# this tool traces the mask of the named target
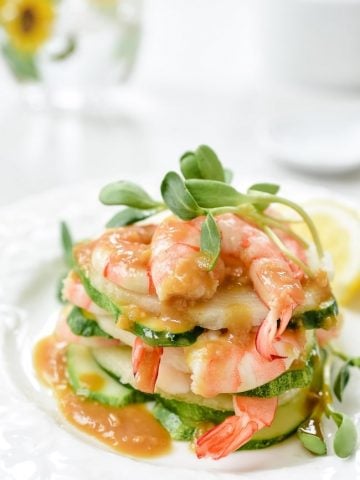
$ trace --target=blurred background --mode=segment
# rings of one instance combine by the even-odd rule
[[[360,202],[360,0],[201,0],[165,2],[161,0],[0,0],[0,205],[6,205],[26,196],[64,185],[76,185],[80,182],[128,179],[142,175],[158,182],[166,170],[176,168],[176,162],[182,153],[203,143],[211,145],[225,164],[235,169],[237,182],[249,177],[254,180],[286,182],[292,180],[327,188]]]

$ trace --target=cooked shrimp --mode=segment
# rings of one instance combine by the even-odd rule
[[[157,295],[162,302],[173,297],[180,297],[186,299],[207,299],[213,296],[224,275],[223,262],[219,261],[214,271],[209,272],[201,266],[200,245],[200,233],[204,217],[200,217],[188,222],[180,220],[174,217],[170,217],[158,225],[151,243],[151,274]]]
[[[152,286],[151,279],[148,269],[148,264],[150,257],[150,244],[155,228],[154,224],[145,226],[133,226],[109,230],[104,234],[95,242],[92,250],[91,261],[92,266],[96,271],[101,273],[104,277],[117,285],[125,289],[142,294],[148,294],[151,290]]]
[[[160,361],[163,351],[163,347],[152,347],[144,343],[140,337],[136,337],[132,352],[132,363],[135,380],[135,387],[141,391],[148,393],[153,393],[154,391],[159,369]]]
[[[289,263],[275,244],[262,231],[246,222],[234,214],[224,214],[215,218],[222,235],[222,254],[239,258],[247,269],[255,290],[270,310],[259,328],[256,343],[256,347],[264,358],[269,359],[276,357],[274,350],[273,343],[276,336],[280,336],[285,330],[294,309],[304,300],[304,293],[300,282],[298,272],[294,272]],[[279,318],[280,326],[276,325]]]
[[[196,453],[198,458],[210,457],[216,460],[222,458],[235,451],[250,440],[255,433],[266,426],[270,426],[274,418],[277,406],[277,397],[271,398],[262,398],[234,396],[233,401],[235,415],[228,418],[220,424],[214,427],[201,436],[196,443]]]
[[[276,356],[273,360],[268,360],[258,353],[256,346],[256,330],[244,333],[235,337],[227,333],[215,332],[206,332],[199,336],[195,344],[185,349],[187,363],[192,373],[191,378],[191,389],[194,393],[208,398],[223,393],[232,393],[250,390],[271,381],[288,369],[293,361],[298,358],[305,345],[305,334],[301,331],[286,331],[281,338],[274,341],[273,349]]]
[[[101,314],[107,313],[95,304],[88,295],[78,275],[73,271],[71,271],[64,281],[64,284],[62,292],[63,298],[68,301],[74,305],[84,309],[96,315]]]

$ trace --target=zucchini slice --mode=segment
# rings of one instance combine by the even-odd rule
[[[74,269],[79,276],[87,294],[95,304],[112,314],[117,318],[120,313],[121,315],[121,309],[114,303],[105,295],[97,290],[91,283],[87,276],[84,272],[79,266]]]
[[[301,423],[307,419],[311,413],[312,403],[309,397],[309,389],[302,389],[295,397],[288,402],[278,407],[273,422],[270,427],[265,427],[255,434],[240,450],[261,449],[283,441],[295,432]]]
[[[134,323],[131,329],[132,333],[142,338],[148,345],[152,346],[175,347],[173,346],[181,347],[185,347],[195,343],[197,337],[205,330],[201,327],[197,326],[189,330],[181,332],[172,332],[168,330],[153,329],[143,321],[139,321]]]
[[[180,416],[168,409],[160,402],[156,402],[152,412],[155,417],[170,434],[171,438],[178,441],[191,441],[193,438],[197,427],[186,423]]]
[[[91,348],[76,344],[71,344],[67,346],[66,359],[67,371],[70,384],[77,395],[91,399],[103,404],[119,407],[132,403],[142,402],[148,399],[146,395],[122,384],[107,373],[97,364],[91,352]]]
[[[100,347],[91,348],[91,354],[97,365],[113,377],[119,380],[123,384],[134,386],[134,378],[131,359],[132,351],[131,347],[120,345],[122,346]]]
[[[311,411],[311,403],[308,397],[309,389],[302,389],[288,402],[278,407],[274,420],[271,426],[263,428],[252,437],[240,450],[261,449],[280,442],[284,440],[295,432],[301,423],[307,419]],[[196,436],[198,431],[203,429],[204,422],[211,422],[211,419],[202,420],[186,417],[180,414],[173,402],[164,403],[162,398],[155,406],[153,410],[154,415],[169,432],[171,436],[174,440],[190,441]],[[217,424],[222,422],[226,417],[235,414],[232,412],[228,412],[223,417],[213,418],[212,423]]]
[[[339,312],[338,305],[334,297],[327,300],[322,302],[321,302],[316,309],[306,310],[295,314],[290,321],[289,328],[294,328],[303,327],[306,329],[315,329],[319,328],[328,329],[335,325],[337,321],[337,316]]]

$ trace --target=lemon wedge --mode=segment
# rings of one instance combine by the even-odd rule
[[[355,299],[356,294],[360,294],[360,213],[345,205],[332,200],[321,199],[308,202],[302,205],[312,219],[318,231],[324,250],[329,253],[332,257],[334,268],[334,279],[332,283],[332,288],[335,296],[342,305],[346,306]],[[294,231],[303,237],[311,240],[308,229],[305,224],[293,224]]]

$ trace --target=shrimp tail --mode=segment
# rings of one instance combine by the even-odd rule
[[[154,391],[159,369],[161,357],[163,352],[163,347],[152,347],[144,343],[141,338],[136,337],[132,352],[132,363],[135,380],[135,384],[136,388],[146,393],[153,393]]]
[[[294,308],[296,307],[296,304],[292,303],[293,304],[288,305],[288,307],[281,312],[280,319],[280,324],[277,331],[277,337],[280,337],[284,332],[287,327],[290,320],[292,316]]]
[[[257,426],[255,422],[250,422],[246,424],[242,418],[237,416],[231,416],[219,425],[214,427],[199,438],[196,445],[196,454],[198,458],[210,457],[217,460],[226,456],[235,451],[247,442],[257,430]]]
[[[285,357],[278,355],[274,348],[274,344],[273,343],[276,338],[279,339],[286,329],[291,318],[294,309],[296,305],[294,304],[290,304],[278,314],[277,309],[271,309],[263,322],[259,327],[256,338],[256,349],[265,359],[272,360]],[[280,323],[278,327],[278,319]]]
[[[198,439],[196,445],[196,453],[198,458],[210,457],[216,460],[222,458],[235,451],[248,442],[255,433],[263,427],[271,425],[274,418],[277,406],[277,397],[269,398],[262,398],[234,396],[233,399],[235,411],[235,415],[227,418],[224,422],[212,428]]]
[[[271,309],[265,319],[260,326],[257,332],[256,339],[256,348],[260,355],[269,361],[274,359],[279,358],[277,354],[274,349],[273,342],[277,334],[277,324],[278,316],[275,310]]]

